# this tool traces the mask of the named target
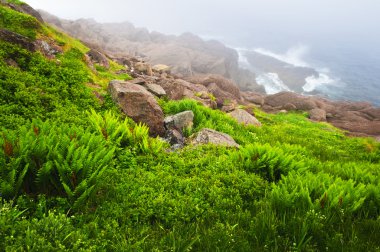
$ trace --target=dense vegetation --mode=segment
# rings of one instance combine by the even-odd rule
[[[20,33],[32,39],[51,38],[64,49],[55,59],[47,59],[38,52],[32,53],[15,45],[0,40],[0,251],[189,251],[375,251],[380,249],[380,146],[371,139],[346,137],[341,131],[325,123],[311,123],[304,114],[294,113],[272,115],[254,111],[264,127],[258,128],[240,125],[224,113],[204,107],[191,100],[159,102],[165,113],[171,114],[191,109],[195,115],[194,128],[185,132],[188,136],[206,126],[229,134],[242,146],[238,149],[212,146],[188,147],[175,152],[167,152],[167,145],[159,139],[149,138],[147,126],[136,124],[119,113],[105,92],[106,83],[112,78],[129,78],[115,73],[121,67],[112,62],[109,71],[98,66],[95,71],[87,66],[83,55],[88,49],[78,42],[37,22],[34,18],[0,6],[0,27]],[[94,88],[103,97],[101,103],[93,94]]]

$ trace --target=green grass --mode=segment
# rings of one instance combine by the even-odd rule
[[[64,49],[55,59],[46,59],[39,52],[33,53],[0,40],[0,251],[271,251],[380,251],[380,145],[370,138],[347,138],[343,132],[325,123],[310,122],[304,113],[266,114],[256,109],[255,114],[264,126],[258,128],[239,124],[225,113],[207,108],[192,100],[170,101],[159,100],[166,115],[188,110],[194,111],[194,127],[184,132],[188,136],[206,127],[230,134],[240,145],[240,149],[212,146],[189,146],[175,152],[167,152],[168,145],[157,138],[149,138],[147,126],[136,124],[122,115],[105,92],[106,85],[110,79],[130,79],[126,74],[117,74],[122,67],[111,61],[109,70],[98,66],[93,70],[87,66],[84,55],[89,49],[78,41],[47,26],[29,28],[19,27],[25,15],[0,7],[6,15],[0,17],[1,26],[34,38],[51,38]],[[93,94],[89,83],[101,87],[105,102],[101,105]],[[17,63],[17,67],[6,64],[11,59]],[[9,21],[7,14],[15,16],[15,21]]]
[[[0,27],[18,33],[31,39],[35,39],[37,35],[37,31],[41,29],[41,25],[34,17],[21,13],[0,5]]]

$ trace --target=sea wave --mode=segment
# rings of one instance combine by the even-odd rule
[[[325,67],[315,66],[304,60],[311,49],[305,45],[299,45],[290,48],[283,54],[274,52],[267,49],[261,48],[250,49],[242,48],[235,48],[239,56],[239,64],[242,68],[251,70],[257,75],[256,82],[260,85],[264,86],[267,93],[271,94],[283,91],[293,91],[279,78],[278,74],[274,72],[264,73],[260,67],[256,65],[253,67],[249,62],[245,54],[252,51],[281,61],[295,67],[302,67],[314,69],[318,74],[309,76],[305,78],[305,83],[302,88],[305,92],[309,93],[323,86],[338,83],[338,79],[331,77],[330,69]]]
[[[304,45],[299,45],[290,48],[283,54],[273,52],[269,50],[262,48],[258,48],[254,49],[255,52],[274,58],[281,61],[292,65],[298,67],[310,67],[310,65],[306,62],[305,62],[303,58],[308,54],[310,49],[308,46]]]
[[[267,94],[273,94],[278,93],[282,91],[291,91],[283,82],[279,77],[277,73],[265,73],[258,75],[256,78],[256,82],[260,85],[264,86],[265,90]]]
[[[247,57],[245,55],[246,52],[250,50],[248,50],[243,48],[235,48],[235,50],[236,50],[238,54],[239,66],[244,69],[250,69],[250,64]]]
[[[336,82],[334,79],[330,78],[327,74],[321,73],[319,73],[319,76],[311,75],[313,76],[308,76],[305,80],[306,84],[302,87],[305,92],[311,92],[315,90],[319,87],[323,85],[326,85],[331,84]]]

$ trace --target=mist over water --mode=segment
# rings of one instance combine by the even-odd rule
[[[296,67],[303,67],[312,68],[318,72],[318,76],[311,75],[305,78],[305,84],[303,87],[304,93],[315,93],[323,95],[329,98],[338,100],[367,101],[372,103],[377,106],[380,106],[380,53],[374,48],[358,48],[348,47],[344,48],[344,44],[340,47],[323,45],[311,47],[304,44],[300,44],[289,48],[282,52],[276,51],[269,48],[260,47],[248,49],[240,47],[236,48],[239,52],[241,66],[252,70],[258,74],[257,83],[264,86],[267,93],[271,94],[283,91],[289,91],[289,89],[278,76],[276,73],[261,73],[256,69],[250,68],[247,61],[244,56],[244,52],[253,51],[268,56]]]

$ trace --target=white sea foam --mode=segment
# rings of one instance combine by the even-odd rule
[[[304,45],[298,45],[287,50],[287,52],[283,54],[275,53],[269,50],[262,48],[258,48],[254,49],[255,52],[271,57],[294,66],[301,67],[311,67],[308,63],[303,60],[304,56],[308,54],[309,50],[310,50],[308,46]]]
[[[265,90],[267,94],[274,94],[283,91],[290,91],[290,90],[283,82],[279,77],[277,73],[263,73],[265,74],[261,74],[256,77],[256,82],[260,85],[264,86]]]
[[[236,52],[237,50],[238,55],[239,65],[241,68],[248,69],[250,68],[250,64],[248,60],[248,59],[245,54],[248,50],[243,48],[235,48]]]
[[[302,87],[305,92],[311,92],[320,86],[325,85],[331,84],[336,82],[335,80],[331,78],[326,74],[320,72],[319,75],[320,76],[311,75],[313,76],[308,76],[305,80],[305,85]]]

